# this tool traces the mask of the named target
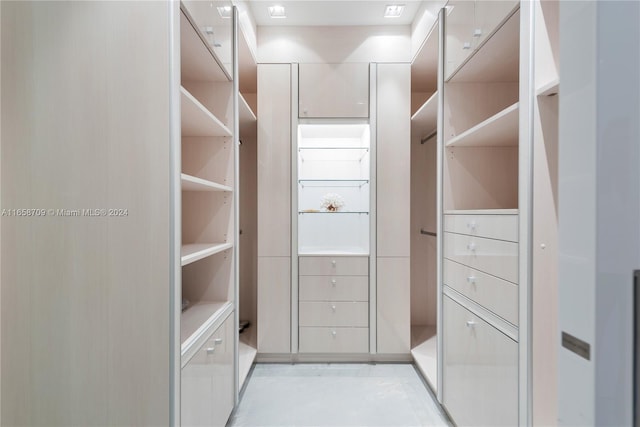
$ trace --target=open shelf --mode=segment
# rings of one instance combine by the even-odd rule
[[[215,191],[232,192],[234,188],[227,186],[223,185],[196,177],[182,173],[181,176],[181,187],[183,191]]]
[[[239,117],[241,126],[248,124],[255,123],[257,120],[256,116],[242,94],[239,94]]]
[[[452,83],[473,82],[518,82],[519,76],[519,51],[520,29],[520,12],[518,8],[506,21],[503,25],[498,27],[497,31],[492,35],[463,62],[447,81]]]
[[[429,383],[434,392],[437,392],[437,375],[438,371],[437,366],[437,338],[435,326],[411,326],[411,351],[415,364]]]
[[[219,302],[201,302],[193,305],[182,312],[180,320],[181,363],[182,368],[183,367],[205,339],[223,323],[226,318],[233,310],[232,302],[224,301]]]
[[[181,246],[181,265],[184,266],[226,250],[233,247],[233,243],[212,243],[208,244],[186,244]]]
[[[305,186],[312,187],[361,187],[368,184],[370,180],[348,179],[343,180],[337,179],[327,179],[323,180],[319,179],[301,179],[297,181],[304,188]]]
[[[182,136],[231,136],[232,134],[230,130],[192,95],[183,87],[180,88],[181,96],[181,112]]]
[[[189,13],[183,10],[181,14],[180,31],[181,77],[184,81],[205,81],[209,82],[222,81],[229,81],[230,79],[220,65],[215,54],[208,46],[202,34],[186,15]]]
[[[446,145],[447,147],[476,146],[518,146],[518,125],[519,119],[518,110],[518,103],[514,104],[450,140]]]
[[[340,211],[336,212],[322,211],[302,210],[304,211],[299,211],[299,214],[321,214],[330,215],[328,214],[335,215],[343,215],[347,214],[356,215],[368,215],[369,213],[370,212],[358,211]]]
[[[412,131],[422,137],[427,137],[436,131],[437,127],[438,99],[438,92],[435,92],[416,112],[411,118]]]
[[[557,95],[559,92],[559,79],[557,78],[543,85],[536,90],[536,95],[540,97],[541,96],[548,96]]]
[[[473,210],[444,210],[443,213],[445,215],[517,215],[520,211],[517,209],[475,209]]]
[[[252,366],[257,354],[257,350],[244,339],[241,333],[238,345],[238,358],[239,380],[239,389],[242,387]]]

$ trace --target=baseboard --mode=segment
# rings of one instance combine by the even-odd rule
[[[310,353],[298,354],[282,353],[258,353],[255,360],[258,363],[399,363],[414,362],[410,353],[402,354],[334,354],[320,353],[316,354]]]

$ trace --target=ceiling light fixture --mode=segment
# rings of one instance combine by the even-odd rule
[[[223,18],[231,18],[232,7],[230,6],[218,6],[217,8],[219,15]]]
[[[404,10],[405,6],[404,4],[394,4],[392,5],[386,5],[384,16],[386,18],[397,18],[401,16]]]
[[[276,5],[268,7],[270,17],[273,18],[286,18],[285,10],[284,6]]]

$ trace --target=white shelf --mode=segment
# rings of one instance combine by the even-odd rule
[[[479,210],[444,210],[443,213],[445,215],[517,215],[520,211],[517,209],[481,209]]]
[[[189,175],[183,173],[181,176],[181,189],[184,191],[211,191],[232,192],[234,188],[220,184]]]
[[[436,131],[437,127],[438,97],[438,92],[435,92],[416,112],[411,118],[412,131],[422,137],[426,137]]]
[[[212,243],[210,244],[186,244],[181,246],[181,265],[184,266],[234,247],[232,243]]]
[[[232,134],[230,130],[203,105],[183,87],[180,88],[181,96],[181,114],[182,136],[231,136]]]
[[[537,88],[536,93],[537,96],[548,96],[555,95],[559,93],[559,79],[557,78]]]
[[[202,37],[200,31],[193,26],[183,10],[181,11],[180,32],[181,75],[182,81],[208,81],[212,82],[221,81],[229,81],[229,78],[217,60],[213,51],[209,49]]]
[[[182,313],[180,320],[181,360],[181,366],[184,367],[188,361],[202,344],[224,321],[233,310],[233,306],[231,302],[225,301],[219,302],[204,302],[198,303],[190,307]]]
[[[520,11],[518,10],[510,16],[506,22],[477,49],[470,56],[457,70],[448,81],[453,83],[470,82],[519,82],[519,51],[520,29]]]
[[[411,326],[411,333],[412,348],[411,353],[415,363],[435,393],[437,391],[437,377],[438,373],[437,364],[437,338],[435,326]]]
[[[242,94],[239,94],[239,118],[241,126],[248,124],[255,123],[257,120],[256,116]]]
[[[514,104],[450,140],[446,145],[447,147],[476,146],[517,146],[518,142],[518,131],[519,113],[518,102]]]
[[[239,389],[241,389],[254,362],[257,354],[257,350],[252,346],[245,342],[241,333],[240,338],[238,345],[238,358],[239,380]]]

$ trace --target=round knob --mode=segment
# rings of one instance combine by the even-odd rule
[[[476,280],[476,277],[474,276],[468,276],[467,278],[467,282],[471,284],[475,284]]]
[[[333,279],[331,281],[332,286],[336,287],[334,286],[336,286],[336,281],[337,280]]]
[[[334,305],[332,305],[331,308],[334,313],[336,310],[336,306]]]
[[[466,326],[469,327],[474,327],[476,324],[476,322],[472,320],[468,320],[467,322],[466,320]]]
[[[476,244],[474,243],[470,243],[467,245],[467,249],[473,252],[477,251],[476,250]]]
[[[335,267],[336,265],[336,261],[334,260],[332,260],[332,266]]]
[[[338,333],[334,330],[333,329],[332,334],[333,338],[336,338],[337,334]]]
[[[475,230],[477,226],[477,224],[475,220],[471,220],[467,225],[467,227],[471,230]]]

